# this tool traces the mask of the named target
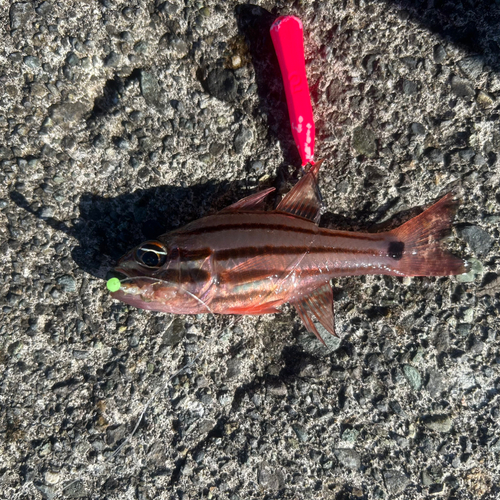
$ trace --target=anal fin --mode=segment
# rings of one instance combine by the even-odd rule
[[[328,282],[312,293],[293,303],[307,330],[315,334],[320,341],[325,344],[313,322],[314,316],[326,330],[335,336],[333,302],[333,290]]]

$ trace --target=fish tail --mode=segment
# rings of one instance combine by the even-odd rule
[[[389,244],[388,252],[395,260],[399,260],[395,267],[399,275],[410,276],[444,276],[461,274],[467,271],[465,261],[453,255],[441,247],[441,240],[450,229],[452,219],[456,211],[457,202],[453,200],[453,195],[449,193],[422,213],[399,227],[388,233],[397,239]]]

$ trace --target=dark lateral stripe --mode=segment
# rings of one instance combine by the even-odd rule
[[[354,255],[377,255],[378,251],[371,249],[331,248],[327,247],[285,246],[281,247],[269,245],[258,247],[250,246],[216,251],[214,254],[215,259],[222,261],[233,259],[250,258],[260,255],[265,254],[270,256],[275,255],[283,255],[320,254],[335,254],[342,253]]]
[[[183,248],[179,248],[181,249],[176,249],[179,255],[181,261],[193,261],[205,259],[209,257],[213,253],[210,248],[206,248],[190,249],[190,250]]]
[[[173,284],[185,285],[203,283],[211,280],[211,275],[208,271],[197,269],[193,269],[188,271],[184,270],[180,273],[178,269],[170,269],[172,270],[167,270],[162,273],[159,278]]]
[[[266,280],[269,276],[278,275],[277,281],[287,276],[291,269],[284,269],[270,269],[269,270],[261,269],[250,270],[241,272],[228,270],[222,273],[218,276],[218,283],[221,285],[226,285],[237,286],[254,281],[256,282]],[[350,275],[356,268],[352,266],[348,266],[344,267],[336,267],[326,271],[324,268],[322,273],[316,268],[300,269],[300,277],[305,278],[316,275],[333,276],[342,277],[340,276]],[[258,289],[256,293],[261,293]],[[271,281],[267,281],[267,283],[271,283]]]
[[[260,223],[237,223],[235,224],[222,224],[213,226],[201,227],[195,229],[183,231],[182,234],[192,236],[203,234],[213,233],[221,231],[240,230],[244,231],[253,230],[282,231],[294,233],[329,236],[335,237],[336,236],[348,239],[352,239],[374,241],[381,241],[386,237],[381,234],[374,233],[373,236],[365,233],[335,231],[324,228],[320,228],[318,233],[317,228],[294,227],[293,225],[278,224]]]
[[[230,270],[224,272],[219,275],[219,284],[224,285],[226,284],[231,285],[236,285],[263,280],[271,276],[278,275],[277,281],[278,280],[286,276],[290,269],[284,269],[257,269],[242,271],[239,272]],[[320,274],[319,269],[301,269],[300,271],[301,277],[306,277]]]
[[[224,303],[227,305],[237,303],[245,303],[250,305],[248,307],[255,305],[254,301],[257,297],[261,297],[263,299],[260,303],[264,303],[266,298],[277,300],[271,296],[273,296],[273,290],[266,291],[263,294],[262,290],[257,289],[239,293],[232,293],[228,295],[219,296],[219,295],[214,296],[210,304]]]
[[[257,298],[261,298],[260,303],[267,302],[272,302],[276,298],[272,286],[268,286],[252,289],[242,292],[238,292],[232,291],[228,294],[220,295],[215,295],[211,301],[211,305],[221,304],[226,304],[245,303],[250,305],[249,307],[254,305]],[[335,270],[338,272],[348,272],[352,270],[352,268],[340,268]],[[320,274],[317,270],[316,273]]]
[[[173,247],[169,251],[168,255],[170,260],[174,260],[178,259],[181,261],[189,261],[202,260],[208,258],[212,254],[212,250],[209,248],[201,248],[189,250],[184,248]]]

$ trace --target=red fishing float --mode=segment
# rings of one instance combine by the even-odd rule
[[[283,16],[276,19],[270,30],[272,40],[276,51],[282,74],[293,136],[301,157],[303,166],[309,163],[314,164],[315,127],[309,90],[305,67],[303,36],[303,26],[301,20],[294,16]]]

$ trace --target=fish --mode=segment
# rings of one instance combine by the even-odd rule
[[[441,240],[450,228],[457,204],[450,192],[425,211],[395,229],[377,233],[342,231],[319,227],[322,206],[321,195],[318,185],[318,174],[322,161],[305,168],[305,174],[273,210],[264,210],[265,200],[275,189],[269,188],[246,197],[213,215],[206,216],[183,227],[141,244],[123,256],[112,271],[116,286],[110,289],[113,298],[138,308],[176,314],[190,314],[209,313],[239,315],[255,315],[277,313],[282,305],[289,303],[294,306],[305,327],[324,343],[314,322],[319,322],[330,334],[335,335],[333,291],[330,282],[333,278],[362,275],[419,276],[447,276],[466,273],[467,263],[442,247]]]

